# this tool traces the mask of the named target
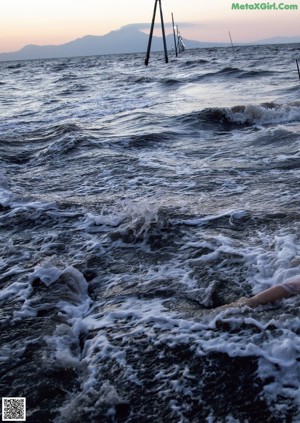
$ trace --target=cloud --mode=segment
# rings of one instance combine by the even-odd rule
[[[131,29],[129,28],[138,29],[143,31],[149,29],[150,29],[151,23],[152,22],[148,22],[146,23],[136,23],[128,24],[122,27],[121,29]],[[178,27],[192,29],[207,26],[200,23],[182,22],[175,22],[175,25],[180,26]],[[168,29],[172,29],[172,22],[170,21],[164,21],[165,28]],[[160,19],[158,17],[155,22],[155,29],[159,29],[161,25]]]

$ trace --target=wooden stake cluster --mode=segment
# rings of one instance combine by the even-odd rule
[[[156,13],[157,8],[157,4],[159,4],[161,21],[161,25],[163,38],[164,49],[165,57],[165,62],[168,63],[168,57],[166,41],[164,25],[162,8],[161,4],[161,0],[155,0],[153,16],[151,26],[149,38],[148,43],[147,53],[145,61],[145,65],[148,66],[151,48],[152,39]]]

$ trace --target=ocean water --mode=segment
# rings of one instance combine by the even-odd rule
[[[139,423],[156,422],[259,423],[300,422],[300,341],[299,296],[254,309],[247,308],[216,310],[218,306],[258,292],[300,272],[300,87],[295,60],[300,58],[300,45],[236,47],[234,57],[231,50],[222,48],[190,50],[164,64],[162,54],[153,54],[147,68],[142,54],[0,63],[0,247],[1,397],[27,397],[27,422],[81,423],[118,422]]]

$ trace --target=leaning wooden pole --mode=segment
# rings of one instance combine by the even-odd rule
[[[297,70],[298,70],[299,82],[300,80],[300,71],[298,61],[296,58]]]
[[[159,0],[160,12],[161,20],[161,24],[163,39],[164,48],[165,58],[165,62],[168,63],[168,56],[166,40],[164,24],[162,8],[161,4],[161,0]]]
[[[176,35],[175,30],[175,26],[174,22],[173,13],[172,14],[172,22],[173,28],[174,44],[176,57],[178,56],[177,47]]]
[[[233,55],[234,57],[235,55],[234,48],[231,35],[230,31],[229,30],[229,35],[232,49]]]
[[[145,61],[145,65],[148,66],[150,54],[151,48],[151,46],[153,34],[155,19],[156,12],[157,6],[157,2],[158,0],[155,1],[153,16],[151,26],[148,43],[147,52]]]

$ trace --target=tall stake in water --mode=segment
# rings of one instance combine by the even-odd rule
[[[149,62],[150,53],[154,27],[157,4],[159,3],[160,10],[161,24],[163,39],[165,58],[165,62],[168,63],[168,57],[166,41],[164,25],[162,8],[161,4],[161,0],[155,0],[153,16],[151,26],[148,43],[147,53],[145,61],[145,65],[147,66]]]
[[[229,35],[232,48],[233,54],[233,56],[235,56],[233,43],[232,40],[230,31],[229,30]]]
[[[177,47],[177,42],[176,38],[175,27],[173,13],[171,14],[172,16],[172,22],[173,28],[174,44],[176,57],[178,56]]]
[[[300,73],[298,61],[296,58],[297,70],[298,70],[299,82],[300,80]]]

